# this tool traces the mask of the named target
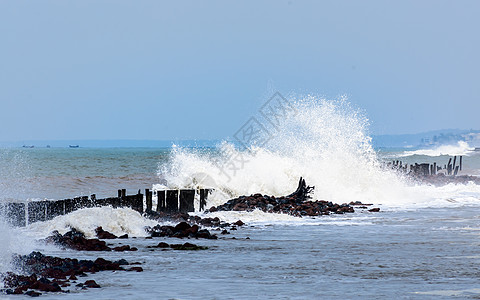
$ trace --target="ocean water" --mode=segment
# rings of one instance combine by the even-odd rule
[[[437,187],[420,183],[384,167],[384,162],[398,159],[408,163],[436,162],[440,165],[446,164],[451,155],[463,155],[463,174],[480,175],[480,154],[464,143],[427,149],[373,149],[368,132],[368,121],[362,112],[351,107],[345,99],[332,101],[307,97],[303,99],[292,99],[292,108],[276,126],[270,126],[267,142],[249,143],[243,148],[236,143],[222,142],[215,148],[66,148],[0,149],[0,201],[22,201],[38,199],[62,199],[95,193],[97,197],[116,196],[116,189],[127,188],[130,194],[145,188],[166,188],[209,187],[215,189],[207,206],[218,205],[233,197],[257,193],[281,196],[294,191],[300,176],[316,188],[312,198],[342,203],[361,201],[382,208],[378,214],[361,211],[352,214],[302,218],[259,212],[216,212],[207,215],[231,222],[242,219],[246,226],[214,240],[200,240],[188,241],[210,247],[204,251],[152,251],[146,247],[164,240],[168,243],[179,243],[176,239],[145,239],[144,227],[157,224],[129,209],[95,208],[85,209],[45,222],[34,223],[24,228],[11,228],[4,221],[0,222],[0,272],[15,269],[10,263],[11,254],[39,250],[46,254],[66,257],[120,259],[143,262],[143,273],[119,272],[105,272],[89,275],[88,279],[95,279],[103,288],[92,290],[72,290],[70,294],[50,294],[41,296],[46,299],[86,298],[115,299],[147,298],[166,299],[309,299],[313,298],[340,299],[350,298],[385,299],[479,298],[480,190],[480,186],[473,184],[453,184]],[[127,233],[133,238],[113,242],[139,247],[139,251],[126,253],[85,252],[63,250],[35,242],[56,230],[64,233],[73,226],[93,237],[97,225],[117,235]]]

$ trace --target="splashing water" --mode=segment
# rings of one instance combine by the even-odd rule
[[[359,201],[366,203],[382,204],[388,207],[405,207],[428,206],[438,204],[449,206],[465,203],[472,204],[480,203],[480,187],[476,185],[468,185],[460,189],[450,185],[440,188],[410,183],[407,179],[392,171],[383,168],[371,143],[371,139],[367,134],[368,120],[362,112],[352,107],[345,98],[329,100],[308,96],[301,99],[292,99],[291,103],[296,110],[289,113],[266,144],[259,147],[252,144],[247,150],[240,150],[231,143],[223,142],[216,151],[211,151],[174,148],[169,162],[160,166],[159,175],[169,188],[213,187],[215,192],[210,196],[208,205],[218,205],[233,197],[255,193],[260,193],[279,196],[288,194],[295,190],[299,177],[304,177],[309,185],[315,185],[314,199],[322,199],[339,203],[347,203],[351,201]],[[222,173],[218,166],[228,166],[229,157],[243,156],[243,166],[234,172],[224,168]]]
[[[475,148],[470,146],[466,141],[460,141],[456,144],[450,145],[442,145],[429,149],[421,149],[413,151],[406,151],[402,154],[400,156],[404,157],[414,155],[418,155],[433,156],[435,157],[444,155],[455,156],[466,156],[473,153]]]

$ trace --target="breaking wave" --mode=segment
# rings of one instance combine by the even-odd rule
[[[406,151],[398,156],[404,157],[408,156],[419,155],[435,157],[446,155],[453,156],[466,156],[473,153],[475,148],[470,146],[466,141],[460,141],[456,144],[450,145],[443,145],[437,146],[433,148],[427,149],[422,149],[411,151]]]
[[[322,199],[340,203],[355,201],[378,204],[393,208],[410,206],[453,205],[480,203],[480,187],[476,185],[457,187],[449,185],[440,189],[432,186],[414,184],[397,173],[384,168],[371,144],[371,140],[368,134],[368,119],[361,111],[352,107],[345,98],[330,100],[309,96],[304,98],[290,100],[293,109],[286,114],[268,142],[259,146],[254,144],[249,145],[247,149],[242,149],[230,142],[222,142],[216,150],[173,148],[169,161],[159,167],[159,176],[164,184],[153,188],[186,188],[209,187],[216,189],[209,199],[208,205],[218,205],[233,197],[258,193],[280,196],[288,194],[295,190],[300,176],[304,177],[309,185],[315,185],[314,199]]]

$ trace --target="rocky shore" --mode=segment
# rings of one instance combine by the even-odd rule
[[[38,296],[46,292],[68,292],[71,285],[81,289],[94,288],[100,288],[99,284],[92,280],[80,281],[77,277],[85,277],[89,273],[94,273],[102,271],[131,271],[140,272],[144,269],[139,266],[130,266],[140,263],[130,263],[123,259],[116,261],[109,261],[99,257],[95,261],[46,256],[38,252],[33,252],[28,255],[18,255],[14,257],[14,264],[23,274],[6,273],[2,276],[4,284],[3,294],[23,294],[31,296]],[[315,187],[306,186],[305,181],[301,177],[297,190],[290,195],[278,197],[257,194],[235,198],[222,205],[210,208],[207,213],[218,211],[247,211],[260,210],[267,213],[280,213],[300,217],[313,217],[322,215],[351,213],[355,212],[354,207],[372,212],[379,212],[379,208],[369,208],[370,205],[359,202],[351,202],[347,204],[337,204],[327,201],[311,201],[309,195]],[[203,218],[185,213],[175,213],[169,214],[150,211],[143,215],[162,223],[171,222],[177,225],[158,225],[144,229],[149,235],[148,239],[160,237],[183,239],[204,239],[213,240],[218,239],[217,235],[210,232],[207,228],[220,231],[222,235],[229,234],[233,230],[245,225],[243,221],[239,220],[234,223],[223,222],[217,217],[209,217]],[[99,227],[94,230],[97,238],[87,238],[83,232],[74,228],[64,234],[55,231],[43,241],[60,247],[81,251],[138,251],[138,249],[129,245],[121,245],[114,247],[105,240],[123,239],[128,240],[128,234],[117,236]],[[188,242],[176,244],[170,244],[163,241],[146,247],[151,251],[157,249],[161,251],[176,250],[192,251],[207,250],[209,247],[199,246]]]

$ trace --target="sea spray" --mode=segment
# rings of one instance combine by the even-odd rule
[[[421,149],[410,151],[406,151],[399,155],[399,156],[403,157],[417,155],[437,157],[446,155],[451,156],[466,156],[470,155],[475,154],[474,149],[476,148],[470,146],[467,142],[463,141],[459,141],[455,144],[447,145],[440,145],[430,148]]]
[[[345,203],[353,201],[383,205],[387,208],[400,208],[433,206],[437,205],[446,206],[480,203],[480,186],[468,186],[464,193],[450,186],[444,187],[441,192],[434,187],[414,183],[403,175],[383,167],[371,143],[371,139],[368,135],[368,119],[361,111],[352,107],[345,98],[330,100],[308,96],[303,98],[289,100],[294,108],[275,129],[270,139],[264,145],[247,145],[246,150],[233,143],[223,142],[214,150],[189,149],[177,147],[172,150],[170,160],[159,167],[159,175],[165,185],[153,187],[184,188],[208,187],[216,189],[209,198],[208,207],[222,204],[227,200],[236,196],[257,193],[280,196],[293,192],[301,176],[305,178],[308,184],[315,186],[314,199]],[[234,157],[242,157],[241,164],[237,164],[233,172],[230,168]]]
[[[257,192],[272,195],[285,195],[291,193],[296,187],[299,177],[303,176],[309,185],[316,186],[314,198],[342,202],[358,201],[371,202],[389,198],[393,187],[402,185],[401,179],[391,172],[382,170],[367,134],[368,120],[359,110],[353,108],[344,97],[338,100],[327,100],[309,96],[302,99],[290,99],[291,103],[294,108],[276,128],[270,140],[262,146],[249,145],[247,149],[240,149],[231,143],[224,142],[219,146],[216,160],[209,155],[194,150],[177,148],[173,150],[170,161],[161,167],[159,175],[166,180],[168,186],[173,188],[194,187],[196,182],[212,186],[216,191],[211,198],[211,205],[220,204],[227,199],[235,196]],[[244,163],[237,171],[224,174],[230,170],[220,167],[229,165],[228,160],[240,154],[244,159]],[[202,181],[200,177],[209,179]]]
[[[41,222],[37,222],[30,225],[25,228],[25,234],[38,238],[44,238],[50,235],[52,231],[56,230],[63,234],[74,228],[84,233],[89,238],[96,238],[95,229],[100,226],[105,230],[110,232],[118,236],[125,234],[137,237],[145,237],[147,234],[144,229],[147,226],[155,226],[158,222],[144,218],[137,212],[128,208],[95,207],[93,208],[87,208],[75,211],[68,214],[56,217],[52,220]]]

